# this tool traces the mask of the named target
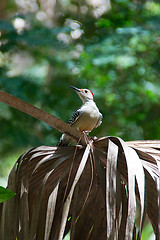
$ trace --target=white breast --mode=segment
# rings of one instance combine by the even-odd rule
[[[77,120],[73,125],[75,127],[79,130],[82,131],[91,131],[96,127],[100,125],[100,123],[98,124],[100,118],[101,120],[101,114],[98,109],[94,101],[88,101],[80,108],[81,114]]]

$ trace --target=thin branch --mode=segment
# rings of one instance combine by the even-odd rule
[[[0,91],[0,101],[13,107],[37,119],[46,123],[52,127],[56,129],[61,132],[66,134],[78,142],[79,138],[80,139],[80,143],[85,146],[86,146],[86,144],[82,135],[81,132],[76,129],[72,127],[68,124],[54,116],[22,100],[12,95],[2,91]]]

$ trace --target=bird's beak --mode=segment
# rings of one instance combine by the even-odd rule
[[[77,88],[73,86],[69,86],[77,92],[81,92],[80,89]]]

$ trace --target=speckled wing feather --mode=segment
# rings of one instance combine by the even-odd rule
[[[75,123],[75,122],[80,116],[82,112],[80,110],[80,108],[76,110],[73,114],[69,121],[69,124],[72,125]]]
[[[62,135],[59,142],[58,142],[57,146],[68,146],[71,140],[66,134],[62,134]],[[80,108],[76,110],[73,114],[69,121],[69,124],[72,125],[74,124],[76,120],[80,117],[81,113]]]

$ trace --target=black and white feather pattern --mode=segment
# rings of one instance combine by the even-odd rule
[[[68,123],[71,125],[73,125],[75,122],[80,116],[82,112],[79,107],[73,114],[70,119]],[[69,141],[69,137],[67,135],[63,134],[62,135],[59,142],[58,142],[57,146],[67,146]]]
[[[82,112],[81,112],[80,108],[76,110],[73,114],[69,121],[69,124],[72,125],[74,124],[77,119],[78,119]]]

